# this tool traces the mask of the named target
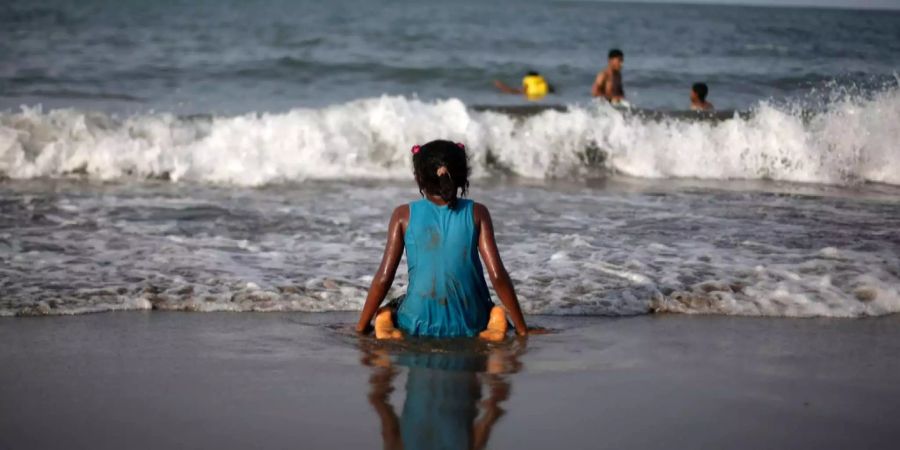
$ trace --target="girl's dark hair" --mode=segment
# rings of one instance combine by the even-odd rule
[[[435,140],[419,147],[413,155],[413,165],[415,178],[418,185],[420,194],[439,195],[452,209],[456,206],[458,195],[465,196],[469,185],[468,178],[470,174],[466,149],[463,145],[444,140]],[[438,175],[439,170],[446,173]],[[440,170],[444,166],[446,171]]]

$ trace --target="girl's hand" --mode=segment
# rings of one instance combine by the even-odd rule
[[[371,324],[367,323],[364,326],[358,325],[355,328],[356,333],[360,334],[361,335],[366,335],[372,332],[373,328]]]

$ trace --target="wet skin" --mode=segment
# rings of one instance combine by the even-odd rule
[[[598,74],[592,86],[592,97],[602,97],[612,103],[617,103],[622,101],[625,97],[622,80],[621,70],[624,61],[623,58],[609,58],[608,67]]]
[[[479,234],[478,241],[479,254],[497,294],[515,328],[517,334],[521,336],[531,333],[536,334],[544,331],[539,329],[528,329],[511,280],[500,256],[495,239],[491,217],[487,208],[483,205],[476,203],[474,207],[475,227]],[[356,327],[357,332],[366,333],[371,330],[370,323],[384,300],[393,281],[404,251],[404,236],[409,222],[410,212],[408,205],[401,205],[395,209],[390,220],[386,248],[380,265],[374,277],[358,323]],[[440,196],[426,195],[427,200],[441,206],[448,204]]]

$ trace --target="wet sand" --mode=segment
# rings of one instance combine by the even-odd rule
[[[457,366],[449,379],[440,362],[424,368],[405,361],[413,350],[361,340],[332,326],[354,321],[355,313],[287,314],[130,312],[64,317],[0,319],[0,449],[86,448],[97,449],[382,448],[382,430],[391,435],[391,416],[405,426],[416,402],[428,402],[460,380],[476,388],[471,405],[480,415],[472,426],[492,449],[585,448],[669,449],[676,448],[894,448],[900,437],[900,316],[857,320],[816,319],[802,320],[670,315],[612,319],[594,318],[531,317],[533,323],[560,329],[559,333],[488,349],[469,375]],[[496,351],[511,349],[519,356],[504,353],[506,373],[484,374]],[[408,425],[396,438],[411,440]]]

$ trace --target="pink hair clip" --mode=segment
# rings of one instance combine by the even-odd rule
[[[460,149],[465,150],[466,148],[464,144],[457,142],[456,144]]]
[[[421,146],[419,145],[415,145],[411,148],[411,152],[413,155],[418,154],[421,149]]]

